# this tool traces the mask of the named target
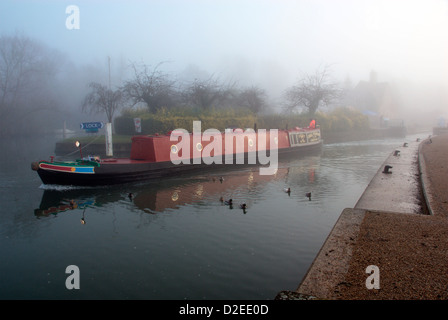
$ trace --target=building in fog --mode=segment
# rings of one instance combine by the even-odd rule
[[[369,117],[370,124],[373,128],[378,127],[401,126],[403,125],[402,120],[398,119],[397,118],[399,104],[392,87],[388,82],[378,82],[377,75],[373,70],[370,74],[370,81],[360,81],[353,89],[350,95],[350,104],[361,112]]]

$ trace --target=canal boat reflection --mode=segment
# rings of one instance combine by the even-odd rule
[[[250,211],[251,199],[243,198],[241,194],[249,195],[256,194],[258,189],[263,188],[267,183],[276,180],[280,183],[289,184],[312,183],[316,180],[315,169],[320,157],[310,156],[306,158],[307,166],[303,166],[303,157],[299,166],[294,166],[294,162],[280,163],[274,175],[260,175],[258,168],[247,168],[240,170],[232,170],[217,172],[206,172],[199,174],[147,183],[133,184],[100,188],[83,188],[45,189],[42,198],[39,208],[34,210],[37,217],[53,215],[71,210],[84,210],[89,207],[93,208],[104,206],[108,204],[131,203],[136,209],[149,214],[154,214],[176,209],[182,206],[200,204],[201,202],[214,203],[218,205],[228,205],[229,209],[241,209],[244,214]],[[230,199],[234,200],[231,205],[226,202]]]
[[[84,210],[88,207],[92,207],[96,204],[94,199],[78,200],[72,198],[70,199],[64,197],[58,197],[63,194],[57,194],[58,196],[52,192],[48,190],[45,190],[42,199],[40,206],[34,212],[37,217],[47,217],[51,215],[56,215],[59,213],[68,211],[73,210]]]

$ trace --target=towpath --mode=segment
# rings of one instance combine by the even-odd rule
[[[448,134],[420,140],[398,148],[399,156],[394,150],[381,167],[354,208],[348,208],[344,210],[307,273],[296,291],[281,291],[275,299],[284,300],[300,299],[385,300],[448,300]],[[391,173],[382,173],[386,165],[392,166]],[[367,278],[376,273],[377,281],[372,282]],[[378,284],[380,288],[369,288],[368,282]],[[376,268],[373,274],[365,272],[372,266]],[[423,210],[425,202],[429,210]]]

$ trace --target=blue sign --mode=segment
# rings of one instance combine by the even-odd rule
[[[94,129],[94,130],[98,131],[96,130],[100,129],[104,127],[104,124],[101,122],[88,122],[84,123],[81,123],[80,127],[82,128],[80,129],[90,130]]]

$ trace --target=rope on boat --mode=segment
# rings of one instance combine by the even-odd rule
[[[58,157],[59,158],[64,158],[72,155],[78,152],[79,152],[79,150],[75,150],[75,151],[69,153]],[[98,136],[88,143],[84,146],[81,147],[84,148],[88,146],[94,142],[100,137],[101,137],[99,134]]]

